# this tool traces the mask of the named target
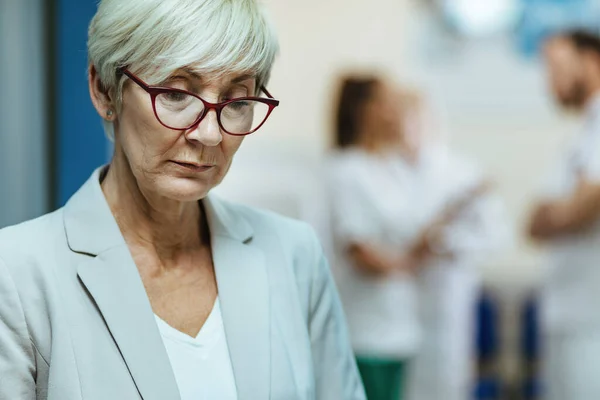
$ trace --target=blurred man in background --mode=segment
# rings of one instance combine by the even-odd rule
[[[582,129],[565,150],[564,154],[551,176],[543,198],[535,208],[530,222],[529,231],[531,237],[548,244],[550,255],[547,276],[543,293],[543,321],[545,348],[545,368],[548,400],[588,400],[600,398],[600,380],[597,375],[600,370],[600,311],[597,306],[600,302],[600,38],[585,31],[573,31],[554,36],[545,43],[544,52],[550,84],[555,98],[565,109],[581,112],[585,119]]]

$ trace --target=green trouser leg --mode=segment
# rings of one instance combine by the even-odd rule
[[[361,357],[357,357],[358,368],[364,385],[368,400],[402,400],[403,385],[405,376],[406,362],[401,360],[391,360],[375,358]]]

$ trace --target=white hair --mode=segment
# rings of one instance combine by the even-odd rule
[[[113,97],[116,107],[120,110],[124,78],[118,69],[125,66],[150,84],[162,82],[178,69],[186,67],[201,75],[216,77],[232,73],[251,73],[257,77],[257,90],[268,82],[272,66],[279,47],[273,26],[263,7],[255,0],[101,0],[96,14],[90,23],[88,35],[88,60],[96,69],[102,85]],[[108,137],[112,139],[114,135],[112,123],[105,121],[104,128]]]

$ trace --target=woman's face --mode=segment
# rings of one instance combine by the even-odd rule
[[[400,125],[400,116],[398,110],[398,97],[396,92],[391,85],[383,84],[378,84],[375,89],[370,99],[365,106],[363,117],[363,133],[369,135],[375,141],[380,144],[397,144],[399,135]]]
[[[243,141],[243,137],[233,136],[221,131],[215,110],[211,110],[196,127],[183,131],[166,128],[156,119],[152,106],[150,95],[139,86],[128,79],[123,90],[123,105],[115,124],[115,146],[122,152],[134,175],[141,190],[177,201],[196,201],[205,197],[209,191],[222,181],[229,169],[234,155]],[[201,77],[189,71],[177,70],[166,82],[161,82],[159,86],[170,87],[187,90],[195,93],[208,102],[215,103],[238,97],[253,96],[256,91],[256,78],[249,76],[244,77],[230,75],[215,79],[208,77]]]

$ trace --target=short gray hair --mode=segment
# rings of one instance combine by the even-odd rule
[[[124,77],[118,71],[120,67],[127,67],[151,84],[163,81],[178,69],[186,67],[201,75],[216,77],[231,73],[251,73],[257,77],[257,90],[268,82],[274,60],[279,48],[274,28],[264,8],[255,0],[101,0],[96,14],[90,23],[88,35],[88,53],[89,63],[94,65],[103,86],[113,96],[117,109],[121,106]],[[104,127],[108,137],[113,138],[113,124],[105,121]]]

